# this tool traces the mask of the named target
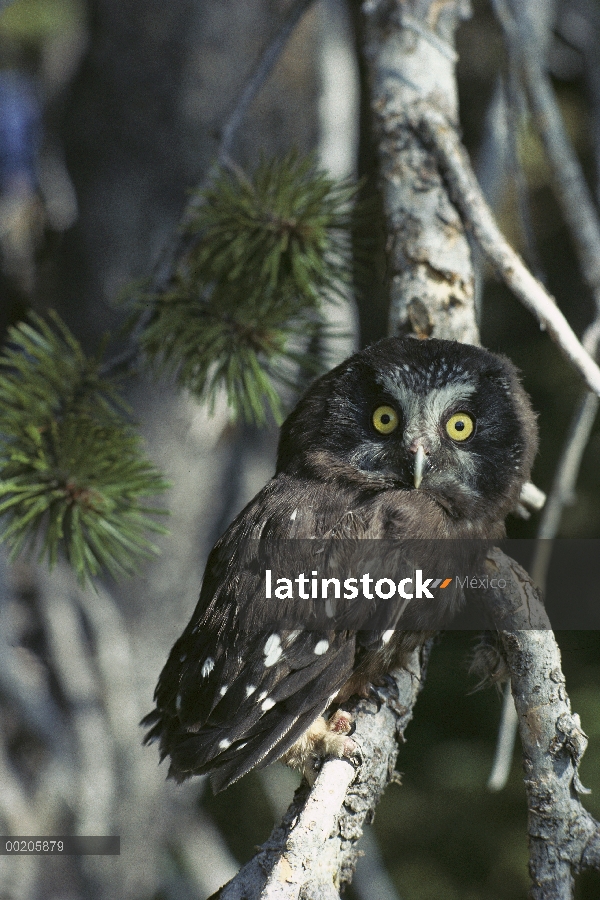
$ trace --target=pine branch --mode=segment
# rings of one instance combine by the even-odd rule
[[[149,515],[164,511],[144,506],[146,498],[165,490],[168,485],[151,463],[142,456],[140,439],[126,417],[126,409],[114,383],[99,376],[99,360],[87,358],[75,338],[56,314],[51,315],[52,326],[33,314],[28,321],[9,329],[8,342],[0,357],[0,513],[3,517],[0,538],[10,549],[13,558],[27,548],[41,545],[40,556],[46,556],[53,567],[62,551],[82,582],[104,569],[116,576],[134,571],[136,559],[159,552],[147,536],[148,531],[165,532]]]
[[[211,185],[200,193],[194,216],[187,227],[192,249],[167,292],[133,297],[133,307],[144,324],[140,339],[141,348],[159,371],[175,374],[179,385],[212,404],[219,388],[224,385],[233,414],[263,424],[268,409],[278,421],[283,417],[277,387],[286,381],[286,372],[298,367],[314,376],[322,367],[318,356],[308,351],[311,340],[327,330],[320,310],[323,297],[342,298],[352,278],[350,250],[351,210],[357,187],[347,182],[337,183],[315,167],[314,160],[291,153],[282,160],[261,161],[252,179],[233,170],[223,170]]]

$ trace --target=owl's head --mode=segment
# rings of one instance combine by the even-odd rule
[[[537,447],[537,429],[531,404],[510,361],[481,348],[452,341],[387,338],[354,355],[314,383],[281,428],[277,472],[359,485],[372,490],[398,488],[425,491],[454,516],[473,516],[495,510],[501,517],[516,506],[522,485],[528,479]]]

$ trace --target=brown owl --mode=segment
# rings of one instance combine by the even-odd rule
[[[171,756],[169,775],[179,782],[194,774],[210,773],[215,791],[228,786],[252,769],[279,759],[307,771],[320,756],[354,754],[349,717],[337,708],[353,694],[364,695],[424,639],[420,632],[439,628],[454,613],[461,597],[439,591],[434,602],[421,606],[417,623],[400,615],[393,628],[378,631],[349,627],[302,628],[302,614],[287,627],[248,627],[249,615],[265,603],[264,574],[252,574],[248,548],[255,542],[297,541],[296,571],[309,573],[316,568],[312,549],[322,538],[360,540],[498,539],[504,536],[504,517],[516,507],[538,446],[535,416],[511,362],[481,348],[438,339],[420,341],[409,337],[385,339],[359,352],[315,382],[282,425],[275,475],[226,530],[209,555],[199,601],[188,625],[172,650],[155,689],[156,708],[141,723],[150,729],[145,741],[159,740],[161,757]]]

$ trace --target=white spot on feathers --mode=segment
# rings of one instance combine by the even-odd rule
[[[268,711],[269,710],[275,706],[275,702],[272,698],[266,697],[262,703],[261,708],[264,712]]]
[[[385,631],[382,636],[382,643],[387,644],[391,638],[394,633],[394,629],[390,629]]]
[[[221,687],[219,692],[221,697],[225,695],[230,685],[226,684]]]
[[[256,690],[256,686],[251,684],[248,684],[245,689],[246,693],[246,697],[248,697],[252,695]]]
[[[224,739],[219,742],[219,750],[224,750],[228,749],[231,745],[231,741],[227,739]]]
[[[258,695],[257,702],[260,702],[264,700],[267,696],[268,692],[267,691],[263,691],[259,696]]]
[[[265,644],[263,653],[267,656],[277,647],[279,647],[281,642],[278,634],[271,634],[268,638]]]
[[[317,655],[323,655],[329,648],[329,641],[322,638],[316,645],[313,652]]]
[[[298,508],[295,508],[290,517],[290,521],[295,521],[298,512]]]
[[[201,671],[201,675],[203,678],[207,678],[213,670],[215,665],[215,660],[211,657],[207,657],[203,664]]]
[[[278,661],[282,654],[281,639],[278,634],[271,634],[267,640],[264,647],[265,661],[264,663],[265,667],[271,667]]]

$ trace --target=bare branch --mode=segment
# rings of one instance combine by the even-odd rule
[[[547,37],[538,33],[534,26],[530,9],[531,1],[527,2],[509,0],[512,16],[503,0],[493,0],[511,54],[516,57],[521,69],[539,134],[551,166],[556,193],[563,215],[575,242],[575,246],[585,280],[592,290],[597,307],[600,311],[600,221],[580,164],[566,130],[556,98],[546,71],[543,50]]]
[[[513,758],[515,740],[518,728],[518,721],[510,684],[508,682],[505,687],[502,712],[495,754],[491,772],[486,785],[490,791],[501,791],[505,786],[509,776]]]
[[[484,601],[500,635],[511,675],[512,687],[523,748],[525,777],[529,814],[530,872],[533,882],[531,900],[571,900],[574,874],[590,867],[597,867],[600,861],[600,826],[580,803],[577,794],[586,793],[578,774],[579,765],[587,744],[578,715],[572,712],[561,667],[560,653],[536,587],[523,569],[497,549],[488,554],[486,567],[490,577],[505,579],[508,586],[504,591],[489,589]]]
[[[353,738],[360,747],[364,762],[356,774],[346,761],[334,760],[326,761],[311,791],[305,783],[300,787],[282,822],[252,860],[244,866],[233,880],[213,897],[222,900],[254,900],[270,898],[298,898],[303,889],[311,898],[338,898],[340,886],[351,880],[358,856],[357,844],[364,824],[371,821],[377,804],[385,788],[393,778],[397,751],[397,736],[402,740],[423,682],[430,646],[429,642],[419,651],[415,651],[407,668],[397,673],[395,685],[380,691],[381,698],[362,701],[352,710],[357,725]]]
[[[324,859],[323,849],[337,822],[348,788],[354,779],[355,773],[349,763],[342,760],[328,760],[324,765],[298,817],[287,838],[283,851],[275,863],[261,895],[266,900],[297,900],[306,880],[306,871],[310,871],[310,881],[319,883],[319,894],[328,891],[333,897],[338,895],[334,887],[337,875],[335,859]]]
[[[591,144],[595,159],[596,200],[600,199],[600,58],[598,54],[598,44],[600,36],[600,17],[597,5],[591,0],[569,0],[569,3],[561,3],[559,20],[557,24],[559,32],[565,41],[577,49],[583,55],[583,64],[590,107]]]
[[[130,752],[136,741],[137,725],[140,715],[135,696],[129,689],[134,677],[134,667],[125,623],[113,599],[107,591],[98,584],[93,591],[81,589],[70,571],[61,568],[61,576],[71,589],[71,594],[85,613],[94,638],[95,658],[101,682],[103,701],[111,731],[117,745],[125,752]]]
[[[82,834],[107,834],[115,802],[114,766],[112,742],[99,705],[98,691],[76,608],[70,589],[70,575],[66,577],[60,568],[48,574],[40,590],[40,604],[52,659],[65,697],[71,708],[73,727],[77,739],[79,762],[78,804],[77,819]]]
[[[390,273],[390,333],[412,333],[421,338],[432,336],[478,344],[479,340],[474,301],[474,275],[469,242],[459,214],[440,175],[434,152],[415,135],[405,111],[416,103],[441,109],[447,123],[458,124],[458,105],[455,70],[457,57],[453,44],[454,28],[471,13],[469,5],[458,0],[388,3],[369,0],[363,4],[365,26],[364,53],[370,75],[372,108],[388,234],[387,254]]]
[[[600,402],[598,397],[592,393],[587,393],[580,402],[579,406],[574,415],[555,473],[551,490],[538,529],[538,542],[531,568],[532,578],[541,590],[545,589],[546,578],[552,551],[552,540],[558,533],[565,505],[572,502],[584,453],[590,439]],[[587,330],[582,343],[592,355],[596,356],[600,342],[600,314]]]
[[[312,4],[314,0],[296,0],[292,4],[278,31],[263,52],[262,56],[240,95],[222,131],[217,157],[219,164],[224,164],[229,157],[236,134],[244,119],[252,102],[266,81],[300,19]]]
[[[410,116],[414,128],[428,145],[434,147],[453,199],[483,252],[506,284],[547,331],[565,356],[584,378],[589,388],[596,394],[600,394],[600,369],[581,344],[550,294],[531,274],[519,256],[510,246],[500,231],[478,185],[469,160],[455,130],[441,113],[424,104],[419,103],[406,113]]]

